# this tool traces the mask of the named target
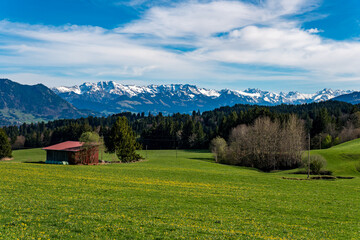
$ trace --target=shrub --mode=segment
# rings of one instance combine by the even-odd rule
[[[213,153],[215,157],[215,161],[220,163],[224,162],[227,149],[227,145],[226,141],[222,138],[221,137],[217,137],[213,139],[210,144],[210,149],[212,153]]]
[[[320,155],[311,155],[310,158],[310,171],[313,175],[314,174],[318,175],[326,165],[326,160]],[[304,157],[303,160],[303,165],[308,172],[309,166],[309,164],[308,157]]]
[[[336,146],[334,145],[339,145],[341,142],[339,137],[337,137],[333,140],[333,145]]]
[[[97,143],[101,140],[100,139],[99,135],[95,132],[84,132],[79,139],[80,142],[89,143]]]
[[[360,162],[358,162],[355,166],[356,169],[359,173],[360,171]]]
[[[325,138],[322,142],[322,147],[325,148],[330,148],[332,145],[332,141],[333,143],[331,135],[327,134]]]

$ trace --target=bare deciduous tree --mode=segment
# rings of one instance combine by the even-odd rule
[[[232,164],[259,168],[265,170],[288,168],[298,166],[301,162],[301,150],[303,150],[305,145],[304,141],[305,137],[304,125],[303,121],[299,120],[295,115],[291,115],[288,120],[281,124],[279,121],[271,121],[271,119],[267,117],[258,118],[252,126],[240,125],[232,130],[229,140],[229,145],[226,156],[226,162]]]

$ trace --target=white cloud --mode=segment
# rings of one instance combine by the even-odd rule
[[[320,30],[316,28],[312,28],[305,31],[312,34],[320,33],[324,31],[322,30]]]
[[[51,28],[44,26],[33,26],[2,21],[0,25],[0,32],[21,38],[12,43],[0,46],[0,50],[10,53],[0,58],[0,63],[4,66],[8,65],[25,66],[60,67],[65,67],[78,68],[77,72],[84,68],[93,67],[95,71],[104,67],[111,67],[114,73],[118,73],[121,76],[139,76],[155,69],[161,69],[171,71],[182,71],[193,68],[191,64],[175,54],[160,48],[145,46],[121,35],[98,27],[74,26],[67,26],[55,28]]]
[[[196,2],[185,2],[174,7],[155,7],[149,10],[142,19],[129,24],[117,30],[122,33],[141,34],[149,34],[162,37],[182,37],[201,36],[206,37],[212,34],[227,32],[235,28],[238,28],[253,24],[264,24],[277,19],[280,15],[288,14],[295,10],[297,5],[280,3],[276,5],[270,3],[275,1],[270,1],[265,5],[256,5],[239,1],[214,1],[204,3]]]
[[[306,13],[317,6],[318,0],[275,0],[259,1],[258,5],[239,1],[208,1],[188,1],[160,7],[153,7],[146,11],[142,18],[116,29],[106,29],[98,27],[69,25],[57,27],[16,23],[0,20],[0,34],[7,36],[13,41],[0,40],[0,65],[19,70],[27,68],[41,68],[36,74],[44,70],[49,75],[56,75],[54,68],[66,69],[66,75],[73,80],[80,76],[94,79],[116,77],[123,79],[146,79],[152,83],[156,80],[163,81],[167,79],[172,82],[217,81],[219,85],[224,81],[232,81],[243,78],[268,81],[277,77],[281,81],[288,79],[299,81],[305,78],[320,81],[323,75],[328,79],[337,79],[340,74],[339,81],[355,81],[360,75],[360,58],[360,43],[355,41],[336,41],[322,38],[319,34],[321,30],[314,28],[305,30],[301,26],[301,22],[290,20],[292,15]],[[264,71],[255,72],[245,67],[238,68],[235,64],[287,68],[308,71],[300,78],[290,71],[278,71],[278,75],[272,74],[269,78]],[[196,49],[192,51],[175,50],[174,46]],[[60,77],[54,77],[54,81],[60,81]],[[146,1],[128,2],[134,4]],[[342,76],[349,74],[349,79]],[[226,70],[221,66],[228,65]],[[87,80],[82,78],[78,81]]]
[[[192,53],[194,57],[216,61],[244,64],[257,64],[269,66],[277,66],[298,68],[305,69],[310,71],[336,74],[353,73],[360,75],[360,69],[357,67],[360,63],[359,57],[360,51],[360,42],[338,42],[329,40],[325,40],[318,36],[309,33],[298,28],[280,29],[276,28],[250,26],[239,30],[235,30],[230,33],[228,38],[220,40],[205,51],[200,51]]]
[[[20,83],[30,85],[36,84],[38,83],[42,83],[50,87],[59,86],[59,85],[55,83],[62,83],[60,84],[65,85],[72,86],[74,82],[78,82],[76,78],[68,77],[65,78],[63,77],[54,76],[50,74],[44,73],[35,73],[24,71],[20,73],[9,73],[5,74],[1,73],[0,75],[0,79],[3,78],[7,78]]]
[[[202,2],[196,1],[186,1],[173,7],[153,7],[145,14],[143,18],[118,29],[119,32],[137,34],[149,34],[164,37],[208,36],[213,34],[231,31],[231,30],[255,24],[261,24],[266,25],[274,23],[279,24],[279,20],[283,17],[293,14],[298,14],[309,10],[315,7],[318,0],[276,0],[260,1],[257,5],[240,1],[228,1],[224,0],[220,1],[215,1]]]

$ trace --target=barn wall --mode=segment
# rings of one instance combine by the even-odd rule
[[[59,151],[47,150],[46,158],[46,162],[48,163],[57,162],[68,162],[68,156],[67,152],[61,151]]]
[[[46,159],[46,163],[61,164],[65,162],[69,164],[82,164],[89,165],[98,164],[99,162],[99,151],[98,147],[90,147],[92,148],[83,149],[79,151],[75,152],[57,151],[51,150],[47,150]]]

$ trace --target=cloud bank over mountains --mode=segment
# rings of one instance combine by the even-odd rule
[[[303,28],[303,23],[313,16],[312,11],[320,5],[322,1],[308,0],[269,0],[265,1],[185,1],[170,3],[163,1],[158,5],[150,5],[140,14],[140,18],[119,24],[118,28],[108,29],[96,26],[81,26],[68,24],[60,26],[42,25],[33,25],[5,20],[0,21],[0,35],[5,36],[0,39],[0,68],[4,76],[20,81],[31,83],[40,81],[50,86],[68,85],[85,81],[110,80],[126,80],[139,84],[190,83],[219,89],[230,86],[245,87],[243,81],[248,83],[261,81],[268,90],[272,83],[278,85],[286,81],[291,81],[308,86],[339,82],[356,83],[360,76],[360,44],[356,39],[352,40],[338,41],[321,37],[322,29],[313,28],[307,29]],[[150,4],[145,1],[127,1],[128,6],[135,6],[141,4]]]

